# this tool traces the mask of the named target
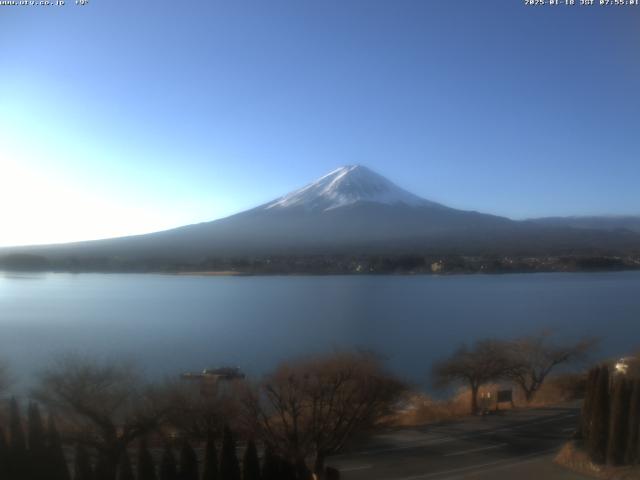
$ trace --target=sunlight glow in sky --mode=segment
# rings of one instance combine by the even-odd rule
[[[206,208],[200,205],[197,198],[179,191],[179,185],[175,186],[172,196],[163,201],[144,189],[146,184],[125,169],[119,170],[119,162],[109,160],[110,155],[92,147],[80,147],[79,142],[71,149],[55,142],[55,133],[45,141],[46,135],[39,134],[39,141],[35,142],[19,137],[11,126],[0,123],[0,143],[2,150],[2,187],[0,191],[0,201],[3,225],[0,246],[46,243],[57,243],[113,237],[152,232],[208,219],[217,208],[212,203]],[[87,157],[101,167],[101,171],[85,161]],[[24,132],[30,129],[29,124],[23,124]],[[149,172],[148,178],[154,178],[153,172]]]
[[[127,197],[119,198],[107,192],[93,191],[90,186],[84,186],[46,167],[34,165],[31,160],[14,151],[11,160],[5,160],[2,165],[3,175],[12,180],[5,183],[0,191],[3,216],[2,244],[9,245],[68,242],[80,239],[95,239],[149,232],[181,225],[185,218],[183,213],[176,210],[160,211],[152,205],[141,205],[130,201]]]
[[[92,0],[86,7],[0,7],[0,41],[5,46],[19,41],[19,48],[5,48],[0,56],[0,246],[64,242],[143,233],[223,217],[276,198],[344,164],[364,164],[417,195],[451,206],[518,218],[577,214],[640,214],[640,136],[637,131],[640,108],[640,8],[530,8],[514,0],[441,2],[373,0],[198,2],[184,6],[168,0]]]

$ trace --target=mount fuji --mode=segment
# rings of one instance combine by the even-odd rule
[[[264,209],[302,208],[309,211],[326,211],[354,204],[366,202],[388,205],[401,205],[419,207],[442,207],[440,205],[421,198],[397,186],[390,181],[366,167],[358,165],[352,165],[339,168],[320,178],[316,181],[298,190],[294,191],[263,206]]]
[[[150,234],[103,240],[57,245],[3,249],[0,253],[27,253],[41,255],[53,261],[72,258],[81,262],[90,259],[114,259],[127,262],[146,260],[169,262],[197,262],[209,258],[245,258],[276,255],[380,255],[391,254],[442,255],[554,255],[584,253],[614,253],[640,250],[640,234],[630,231],[610,231],[541,224],[533,221],[516,221],[502,217],[470,211],[457,210],[422,198],[403,189],[366,167],[357,165],[341,167],[301,188],[260,206],[222,219]]]

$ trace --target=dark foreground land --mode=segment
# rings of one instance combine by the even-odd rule
[[[339,468],[345,480],[452,480],[456,479],[579,480],[589,478],[564,469],[552,462],[554,456],[575,430],[579,413],[578,405],[565,406],[513,411],[434,425],[393,429],[380,433],[350,452],[329,458],[328,464]]]

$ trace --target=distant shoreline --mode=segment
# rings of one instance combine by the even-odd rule
[[[181,261],[166,259],[124,259],[113,257],[79,259],[74,257],[50,259],[42,256],[23,254],[0,256],[0,270],[9,271],[39,272],[98,273],[150,273],[185,276],[225,276],[314,275],[318,276],[335,275],[431,275],[578,272],[595,272],[640,270],[640,253],[621,256],[611,255],[508,256],[487,254],[474,256],[402,254],[390,255],[287,255],[239,258],[210,258],[200,261]]]
[[[587,274],[633,272],[639,272],[640,268],[596,269],[568,270],[521,270],[499,271],[464,270],[437,272],[415,271],[377,272],[299,272],[250,272],[228,271],[173,271],[97,270],[12,270],[0,268],[0,274],[72,274],[76,275],[87,274],[97,274],[114,275],[121,274],[144,275],[162,275],[184,277],[316,277],[339,276],[343,277],[376,276],[380,277],[417,276],[449,277],[458,276],[491,276],[514,275],[557,274]]]
[[[533,270],[491,271],[483,271],[475,270],[448,272],[434,272],[420,271],[414,272],[408,271],[386,272],[382,273],[378,272],[365,272],[361,273],[349,272],[268,272],[243,272],[231,271],[225,272],[209,271],[197,272],[199,271],[179,272],[157,272],[153,271],[145,272],[90,272],[93,273],[126,273],[159,274],[178,276],[228,277],[264,277],[287,276],[291,277],[300,276],[326,277],[327,276],[348,276],[352,277],[363,276],[435,276],[439,277],[462,276],[477,275],[494,276],[515,274],[516,275],[543,274],[563,273],[568,274],[590,274],[605,273],[628,272],[639,272],[640,268],[599,269],[567,270]],[[89,273],[87,272],[72,272],[75,273]],[[57,271],[56,273],[66,273]]]

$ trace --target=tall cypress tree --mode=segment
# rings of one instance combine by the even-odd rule
[[[626,444],[628,437],[629,392],[628,383],[625,378],[620,378],[615,381],[611,410],[610,431],[607,453],[607,463],[614,465],[620,465],[624,463],[626,448]]]
[[[166,444],[162,455],[159,472],[159,480],[178,480],[178,475],[175,457],[171,448],[170,444]]]
[[[637,462],[639,444],[638,440],[640,431],[640,380],[636,380],[632,382],[630,401],[629,404],[628,430],[627,447],[625,455],[625,464],[633,464]]]
[[[608,366],[604,365],[599,370],[593,399],[592,410],[592,418],[588,446],[588,452],[591,459],[596,463],[604,463],[606,459],[609,429],[610,396],[609,389],[609,370]]]
[[[247,444],[244,454],[243,459],[243,480],[260,480],[260,468],[257,450],[254,440],[250,440]]]
[[[28,455],[25,436],[23,430],[22,421],[18,404],[15,398],[12,398],[10,402],[9,434],[8,453],[8,463],[9,477],[13,477],[17,479],[22,478],[27,478],[29,471],[29,466]]]
[[[91,465],[90,459],[86,449],[82,445],[78,444],[75,448],[74,457],[74,480],[93,480],[93,471]]]
[[[212,433],[208,433],[206,442],[205,451],[203,471],[202,480],[218,480],[219,476],[218,467],[218,458],[215,443],[214,437]]]
[[[325,470],[325,480],[340,480],[340,474],[339,470],[336,469],[331,467],[326,467]]]
[[[29,404],[28,411],[28,443],[30,452],[40,454],[46,450],[45,432],[39,408],[37,404],[33,402]]]
[[[150,453],[147,446],[146,440],[144,438],[139,441],[137,468],[137,480],[157,480],[153,458]]]
[[[198,471],[198,462],[196,453],[188,441],[184,440],[180,452],[180,480],[199,480]]]
[[[121,454],[118,467],[117,480],[135,480],[135,479],[130,459],[127,451],[125,449]]]
[[[294,465],[295,471],[295,478],[299,480],[309,480],[313,478],[313,476],[304,459],[298,459]],[[323,472],[319,472],[320,474]]]
[[[96,460],[96,464],[94,470],[94,476],[95,480],[113,480],[113,479],[117,473],[117,467],[114,471],[111,460],[107,456],[104,452],[99,452]]]
[[[297,480],[296,467],[289,461],[280,457],[279,461],[280,465],[279,470],[280,468],[280,472],[279,479],[282,480]]]
[[[583,403],[581,414],[580,431],[580,437],[584,439],[587,443],[589,436],[593,413],[592,408],[594,394],[596,390],[597,377],[599,372],[598,368],[592,368],[589,372],[587,378],[585,392],[585,397]]]
[[[32,480],[45,480],[48,478],[49,470],[45,431],[38,405],[32,402],[28,407],[28,454]]]
[[[275,455],[272,448],[268,445],[267,445],[264,453],[261,474],[263,480],[279,480],[280,478],[279,464],[278,459]]]
[[[241,475],[239,463],[236,452],[236,445],[231,431],[228,426],[225,426],[223,439],[222,450],[220,465],[220,476],[221,480],[241,480]]]
[[[0,478],[8,478],[9,474],[9,469],[8,460],[9,458],[8,445],[6,441],[4,431],[0,425]]]
[[[10,448],[15,451],[26,452],[26,441],[22,425],[19,407],[16,399],[13,397],[10,402],[10,423],[9,421]]]
[[[47,450],[48,464],[50,471],[47,476],[48,480],[70,480],[70,475],[61,440],[53,416],[49,414],[47,425],[46,446]]]

